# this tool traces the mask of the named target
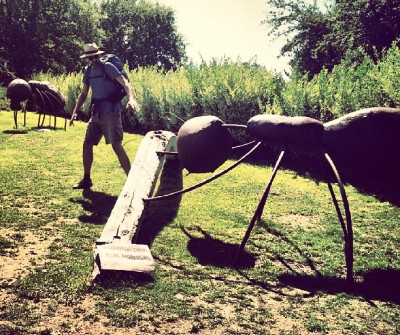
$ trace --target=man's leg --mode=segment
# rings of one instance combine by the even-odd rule
[[[91,169],[93,161],[93,147],[94,145],[84,140],[82,154],[84,172],[84,176],[82,180],[73,186],[74,189],[87,189],[91,187],[92,186],[91,175]]]
[[[94,145],[85,141],[84,140],[83,147],[82,156],[83,160],[84,176],[88,176],[90,178],[92,164],[93,162],[93,149]]]
[[[122,142],[112,143],[112,147],[118,158],[120,163],[126,174],[127,175],[128,175],[131,167],[130,161],[128,156],[126,152],[121,143]]]

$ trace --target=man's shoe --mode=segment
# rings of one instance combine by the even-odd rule
[[[72,187],[74,188],[72,189],[89,189],[93,185],[91,179],[83,179]]]

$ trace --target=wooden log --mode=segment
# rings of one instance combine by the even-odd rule
[[[138,231],[145,212],[145,204],[142,198],[147,198],[152,195],[158,178],[166,156],[158,154],[159,151],[176,151],[176,138],[175,134],[165,131],[154,131],[146,134],[140,145],[125,184],[120,194],[108,220],[100,237],[96,242],[97,244],[116,243],[131,243]]]
[[[97,245],[94,257],[93,279],[100,274],[101,270],[110,270],[127,271],[151,273],[155,271],[155,267],[154,260],[147,245],[132,244],[133,240],[138,234],[140,226],[145,214],[145,204],[143,199],[152,195],[165,160],[167,155],[161,154],[164,152],[176,151],[176,135],[170,132],[164,131],[154,131],[146,134],[140,145],[129,173],[127,179],[100,237],[96,242]]]

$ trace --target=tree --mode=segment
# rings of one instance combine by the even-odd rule
[[[8,84],[10,76],[5,74],[6,68],[20,78],[29,79],[35,73],[40,71],[58,74],[80,70],[83,64],[79,59],[84,43],[95,42],[103,45],[107,50],[120,55],[123,60],[128,61],[131,68],[139,66],[158,65],[166,69],[172,68],[186,61],[185,47],[182,36],[176,32],[174,13],[171,9],[157,4],[151,4],[145,1],[123,0],[0,0],[0,28],[2,33],[0,37],[0,73],[2,84]]]
[[[0,58],[6,59],[10,68],[21,78],[29,78],[34,72],[43,71],[50,71],[56,74],[80,69],[80,65],[76,58],[81,53],[83,41],[99,39],[100,33],[98,8],[88,0],[19,0],[18,2],[10,0],[0,0],[0,26],[2,33],[0,40]]]
[[[290,0],[266,0],[273,9],[267,16],[264,23],[270,26],[270,34],[277,37],[286,36],[287,42],[281,50],[282,54],[292,55],[291,65],[295,71],[312,76],[318,73],[324,68],[331,69],[345,59],[352,61],[360,61],[367,55],[376,60],[381,56],[383,50],[390,47],[392,43],[400,36],[400,0],[394,0],[330,0],[324,9],[318,6],[316,0],[311,4],[304,0],[294,2]]]
[[[135,68],[138,66],[144,66],[157,65],[165,69],[173,68],[186,61],[185,47],[182,36],[176,32],[176,28],[174,14],[170,8],[157,4],[153,4],[143,1],[137,2],[133,0],[107,0],[102,5],[102,11],[104,15],[101,26],[105,33],[103,45],[106,50],[118,54],[123,60],[128,62],[130,69]]]
[[[329,38],[336,41],[335,47],[340,48],[343,43],[337,43],[341,40],[345,42],[343,49],[343,54],[358,49],[362,50],[369,56],[375,60],[381,56],[383,50],[389,48],[393,42],[400,37],[400,0],[355,0],[350,2],[341,0],[337,0],[335,8],[332,14],[332,29]],[[332,36],[336,36],[335,40]]]

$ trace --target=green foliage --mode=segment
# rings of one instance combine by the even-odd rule
[[[257,114],[264,113],[272,102],[280,81],[263,68],[255,65],[225,60],[220,62],[214,61],[209,64],[204,64],[197,68],[193,66],[181,67],[175,71],[162,72],[155,68],[141,68],[130,73],[131,82],[142,106],[138,118],[141,125],[145,130],[156,129],[164,129],[177,130],[182,123],[182,120],[187,120],[193,117],[208,114],[217,116],[228,123],[235,123],[246,124],[249,118]]]
[[[59,74],[69,71],[76,71],[79,67],[78,56],[81,52],[84,41],[98,39],[100,35],[98,28],[98,18],[97,7],[90,0],[22,0],[17,2],[13,1],[0,1],[0,25],[2,33],[0,37],[0,57],[8,61],[10,70],[14,71],[17,76],[27,80],[33,73],[41,71],[50,71]]]
[[[6,88],[0,86],[0,110],[9,110],[10,108],[10,104],[9,99],[6,98]]]
[[[225,59],[218,62],[215,59],[208,64],[204,64],[197,68],[189,68],[189,76],[195,98],[204,113],[218,116],[227,123],[246,123],[251,116],[266,112],[266,106],[272,102],[278,86],[278,80],[269,72],[263,68],[253,64],[243,63],[230,61]]]
[[[394,43],[392,47],[377,64],[366,54],[360,63],[354,63],[349,59],[334,67],[330,73],[326,68],[309,80],[307,75],[293,75],[290,81],[283,86],[278,99],[274,100],[274,109],[286,115],[303,115],[312,117],[323,121],[327,121],[357,110],[364,108],[380,106],[393,107],[399,107],[399,97],[397,88],[398,82],[396,71],[400,58],[399,49]]]
[[[175,18],[172,9],[161,5],[146,1],[116,0],[101,1],[85,0],[25,0],[17,1],[6,0],[0,2],[0,31],[0,83],[6,85],[10,82],[13,71],[16,76],[27,80],[37,72],[51,72],[55,74],[61,74],[80,70],[83,64],[79,59],[84,43],[95,42],[108,51],[119,55],[133,69],[140,65],[144,66],[155,65],[168,69],[175,67],[185,61],[185,47],[182,36],[176,32]]]
[[[186,58],[185,51],[185,47],[182,35],[177,34],[174,13],[172,9],[165,6],[144,1],[120,0],[107,0],[102,3],[101,10],[104,16],[101,22],[102,27],[105,32],[105,36],[103,40],[103,44],[106,50],[112,50],[112,52],[118,54],[122,59],[127,61],[130,69],[134,69],[140,66],[151,66],[155,65],[168,70],[175,67],[184,62]]]
[[[378,85],[383,94],[388,97],[393,105],[400,106],[400,78],[398,72],[399,67],[400,69],[400,50],[394,42],[392,46],[387,52],[385,52],[381,60],[379,61],[375,70],[371,75]]]
[[[324,68],[330,71],[345,59],[350,59],[354,62],[361,62],[366,54],[375,61],[381,58],[382,54],[400,35],[400,3],[396,0],[366,0],[344,1],[335,0],[327,1],[324,9],[316,1],[312,2],[303,0],[294,2],[289,0],[268,0],[267,3],[273,8],[268,12],[264,23],[269,26],[271,35],[287,37],[287,42],[281,50],[282,54],[287,54],[293,56],[291,63],[293,70],[302,74],[307,74],[311,77],[317,74]]]

